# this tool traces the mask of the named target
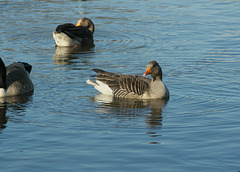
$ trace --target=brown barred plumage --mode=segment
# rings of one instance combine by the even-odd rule
[[[113,90],[114,94],[114,96],[119,97],[125,97],[129,94],[136,95],[141,95],[149,88],[149,84],[151,81],[150,79],[135,75],[124,75],[108,72],[104,71],[100,69],[92,69],[99,75],[96,75],[96,78],[100,81],[106,84]]]

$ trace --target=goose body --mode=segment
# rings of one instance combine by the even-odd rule
[[[162,71],[160,67],[156,61],[152,61],[148,63],[147,68],[143,76],[131,75],[125,75],[108,72],[105,71],[100,69],[92,69],[99,75],[96,75],[97,81],[87,80],[88,84],[92,85],[99,91],[103,94],[110,95],[121,98],[147,99],[168,99],[169,97],[169,92],[167,88],[163,82],[162,81]],[[151,79],[143,77],[149,74],[151,74]]]
[[[30,78],[29,77],[32,67],[30,64],[22,62],[17,62],[13,63],[6,67],[5,66],[5,65],[1,58],[0,59],[0,97],[16,96],[19,95],[28,93],[33,92],[34,88],[33,84]]]
[[[66,23],[61,25],[58,25],[56,29],[53,33],[53,37],[57,46],[94,46],[93,41],[94,43],[93,36],[94,30],[95,28],[93,22],[89,19],[84,17],[79,19],[77,25],[75,25],[70,23]]]

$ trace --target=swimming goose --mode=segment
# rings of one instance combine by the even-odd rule
[[[32,67],[30,64],[23,62],[17,62],[13,63],[6,67],[5,66],[5,65],[1,58],[0,59],[0,97],[14,96],[23,94],[28,93],[33,91],[34,87],[32,82],[29,77]]]
[[[149,99],[157,99],[155,98],[164,99],[168,99],[169,97],[169,92],[167,88],[163,82],[162,81],[162,70],[158,63],[156,61],[152,61],[148,63],[147,68],[143,76],[118,74],[104,71],[105,70],[98,69],[94,69],[92,70],[99,74],[95,76],[98,80],[94,81],[88,79],[86,82],[91,85],[92,85],[99,91],[103,94],[110,95],[121,98],[126,98]],[[151,74],[151,79],[144,77],[149,74]]]
[[[94,46],[93,41],[94,43],[93,36],[94,30],[95,28],[93,22],[89,19],[84,17],[79,19],[76,25],[69,23],[64,24],[57,26],[56,30],[53,33],[53,37],[57,46]]]

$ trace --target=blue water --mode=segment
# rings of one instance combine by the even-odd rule
[[[240,135],[240,108],[239,104],[240,66],[240,25],[239,21],[240,11],[240,2],[232,0],[162,1],[128,1],[124,0],[110,1],[105,0],[99,1],[65,1],[61,0],[49,1],[14,1],[0,1],[0,55],[7,65],[15,61],[24,61],[29,63],[33,66],[31,77],[35,87],[34,95],[9,99],[0,109],[0,162],[1,170],[6,172],[15,171],[192,171],[240,171]],[[157,101],[145,101],[117,100],[101,95],[91,86],[84,82],[94,74],[91,68],[98,68],[117,73],[140,75],[144,73],[147,63],[152,60],[158,61],[163,71],[163,80],[171,92],[169,102]],[[58,24],[70,22],[75,23],[82,16],[90,17],[95,24],[96,30],[94,34],[95,47],[89,50],[73,51],[71,49],[55,48],[52,32]]]

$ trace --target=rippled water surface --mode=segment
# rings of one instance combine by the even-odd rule
[[[34,94],[27,97],[16,97],[5,100],[7,104],[2,104],[0,110],[0,158],[1,170],[6,171],[240,171],[240,135],[240,108],[239,104],[240,66],[240,2],[232,0],[201,0],[193,1],[187,0],[157,1],[153,0],[143,1],[129,1],[125,0],[109,1],[105,0],[79,1],[54,0],[54,1],[41,0],[31,1],[13,0],[11,1],[0,1],[0,55],[7,65],[15,61],[24,61],[32,64],[33,68],[31,78],[35,86]],[[85,81],[95,74],[91,68],[98,68],[117,73],[141,75],[145,72],[146,64],[152,60],[158,61],[163,70],[163,79],[170,91],[171,96],[169,102],[159,101],[123,100],[101,95],[91,86],[87,85]],[[70,22],[75,23],[82,16],[90,17],[95,24],[96,30],[94,34],[95,47],[87,50],[75,50],[67,48],[55,48],[52,32],[58,24]]]

